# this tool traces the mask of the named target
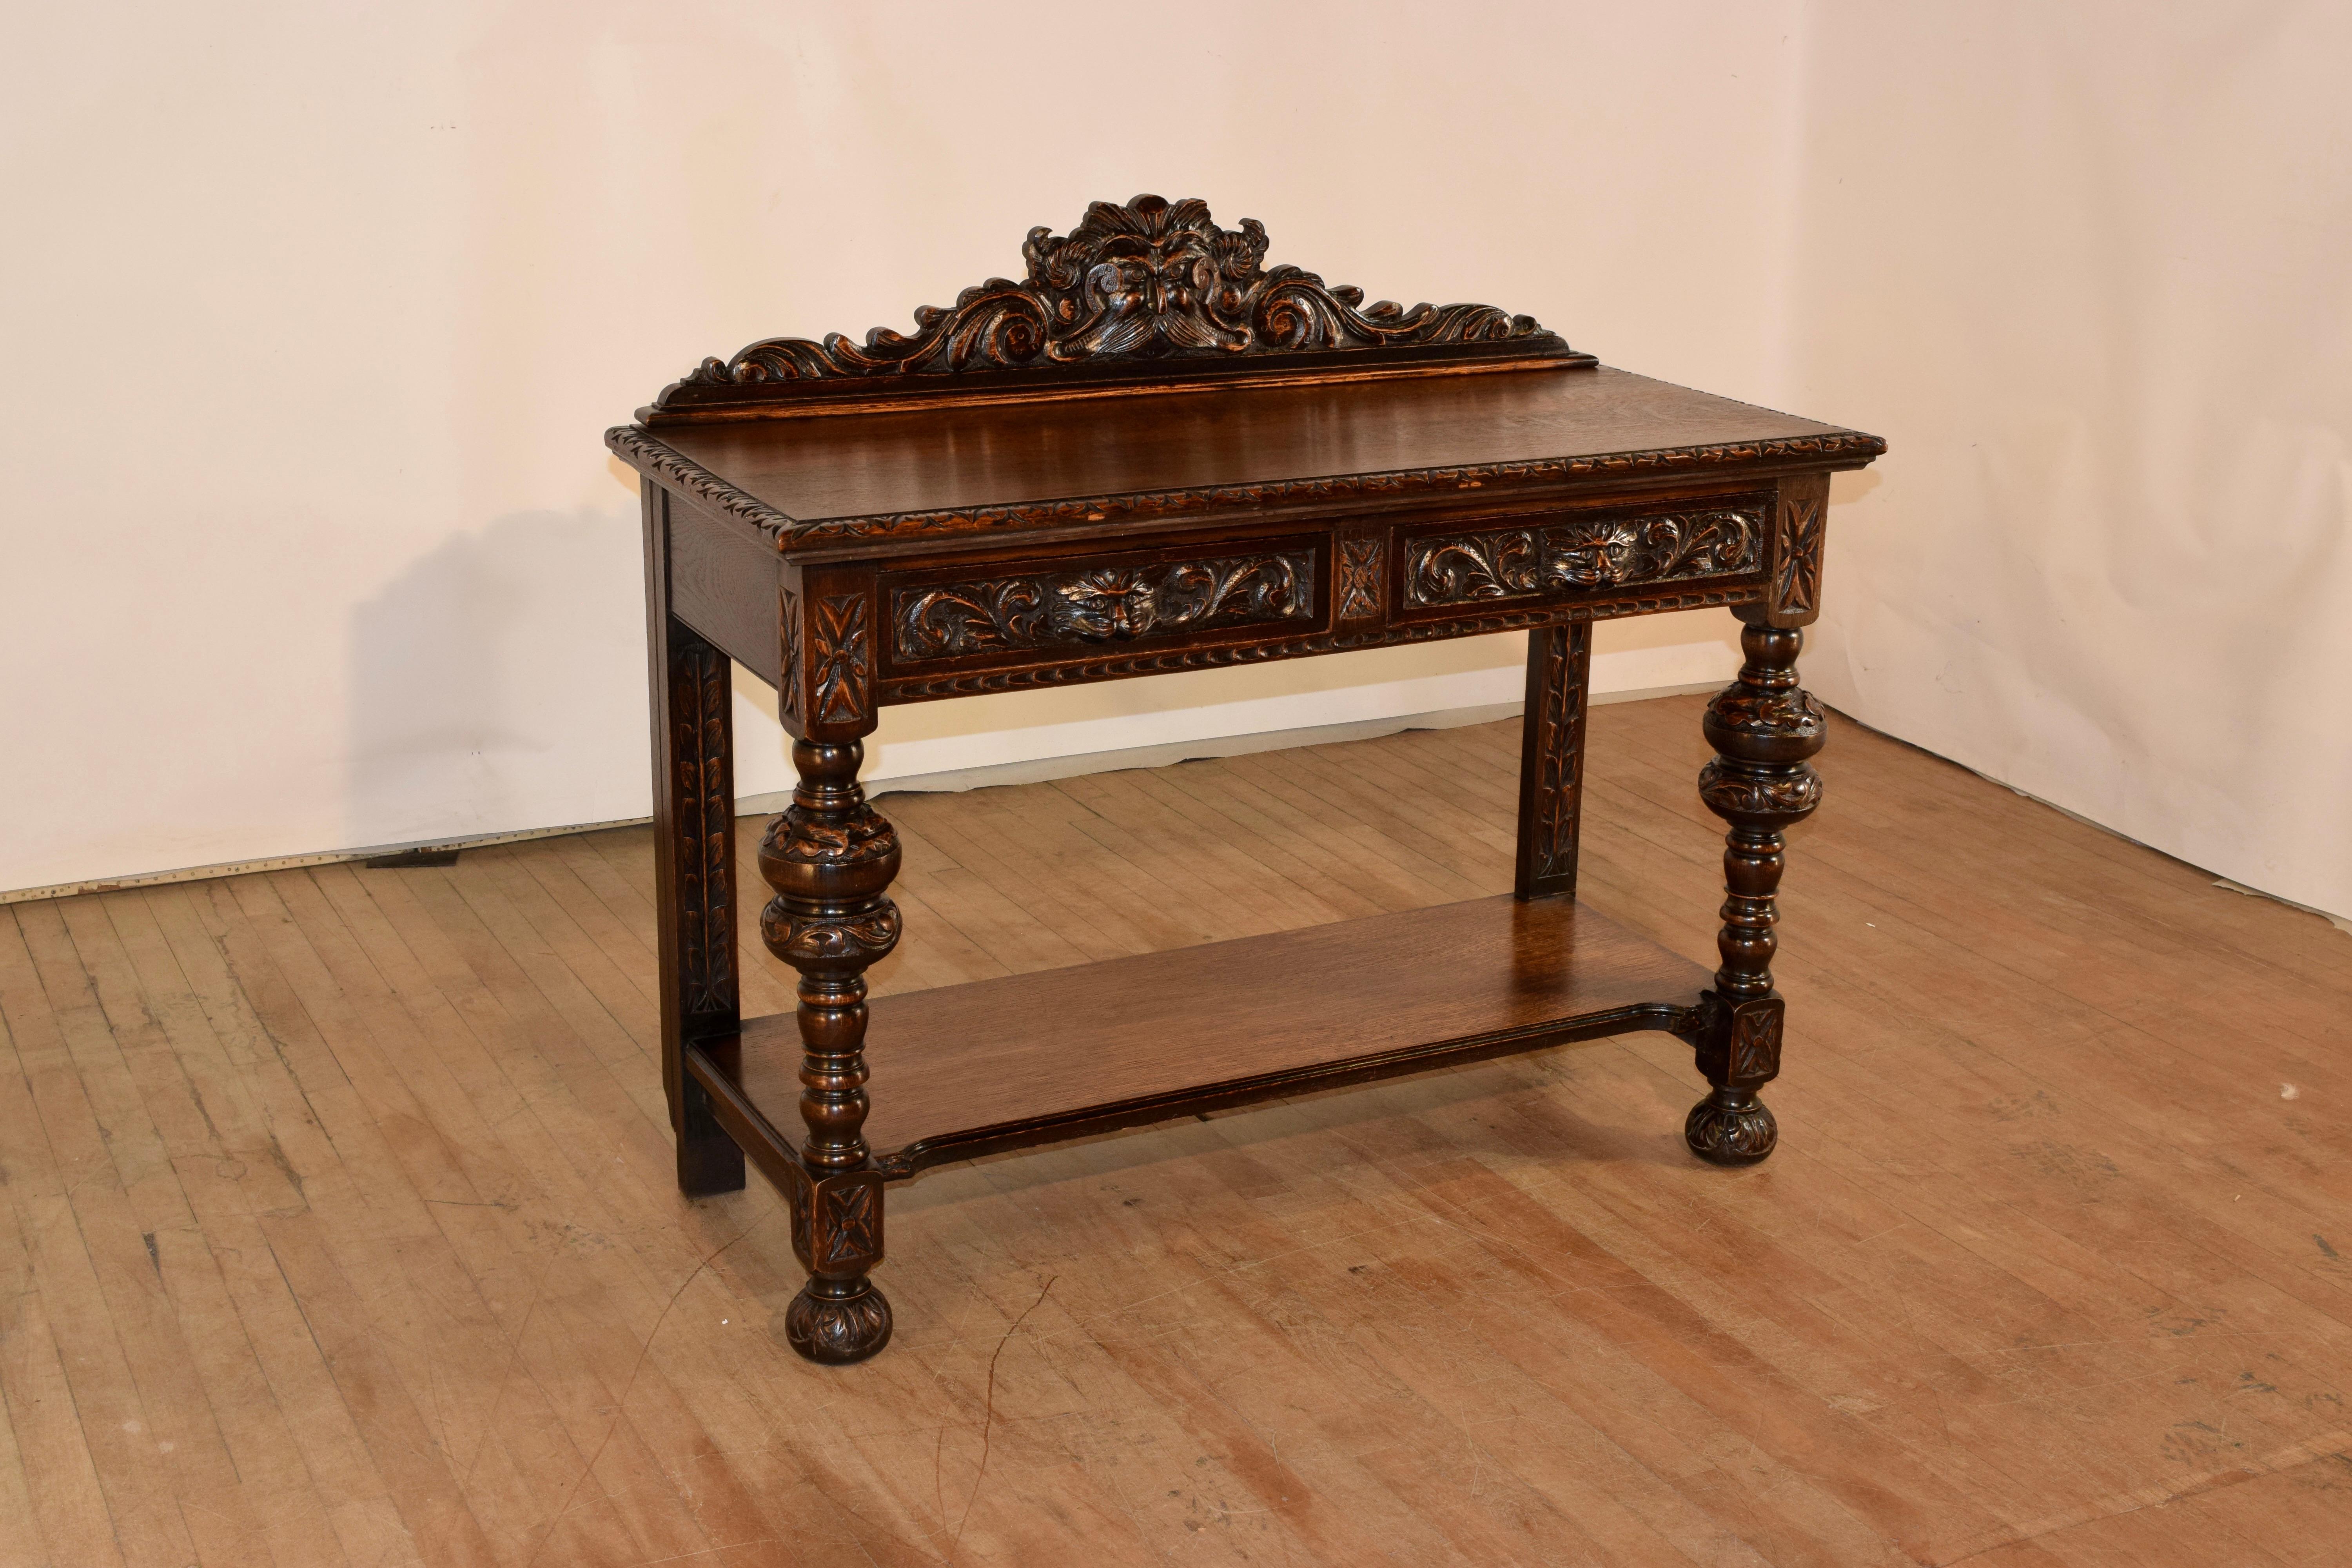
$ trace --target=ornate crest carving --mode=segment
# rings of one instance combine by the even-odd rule
[[[1268,237],[1258,220],[1244,219],[1238,231],[1219,227],[1203,201],[1141,195],[1122,205],[1097,201],[1066,237],[1034,226],[1023,246],[1025,279],[993,279],[961,292],[953,308],[921,307],[912,335],[877,327],[859,343],[838,332],[818,341],[779,337],[751,343],[727,361],[710,358],[659,396],[657,409],[715,400],[695,390],[882,377],[1016,371],[1186,358],[1210,362],[1300,353],[1402,349],[1449,352],[1503,345],[1511,357],[1585,361],[1531,318],[1477,304],[1365,305],[1360,289],[1333,285],[1294,265],[1264,266]]]

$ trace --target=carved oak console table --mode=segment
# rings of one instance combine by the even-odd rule
[[[1685,1127],[1695,1152],[1725,1164],[1763,1159],[1778,1134],[1757,1090],[1778,1073],[1783,1010],[1769,973],[1784,829],[1816,807],[1824,719],[1793,669],[1804,626],[1818,614],[1828,476],[1882,453],[1881,440],[1601,367],[1527,318],[1472,305],[1401,309],[1265,258],[1264,228],[1220,229],[1200,202],[1096,204],[1066,237],[1031,230],[1024,281],[991,280],[919,315],[916,333],[767,341],[700,366],[606,440],[644,479],[665,1080],[685,1192],[740,1188],[746,1152],[788,1197],[806,1286],[785,1312],[790,1342],[817,1362],[862,1360],[887,1343],[891,1313],[868,1275],[884,1256],[884,1188],[933,1163],[1323,1086],[1633,1030],[1667,1029],[1691,1044],[1709,1089]],[[884,705],[1513,630],[1529,633],[1515,895],[866,1001],[863,973],[898,941],[898,837],[858,785],[863,741]],[[1698,605],[1725,605],[1743,622],[1744,668],[1706,710],[1703,802],[1728,824],[1720,966],[1711,975],[1573,900],[1591,622]],[[739,1016],[729,658],[776,688],[800,783],[761,841],[763,939],[802,978],[796,1016]]]

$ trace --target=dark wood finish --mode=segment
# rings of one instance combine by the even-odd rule
[[[1795,661],[1803,638],[1801,630],[1767,626],[1761,606],[1745,611],[1742,642],[1746,658],[1738,679],[1710,701],[1702,728],[1718,754],[1701,772],[1698,789],[1706,807],[1729,824],[1724,859],[1727,897],[1718,947],[1722,961],[1694,1033],[1697,1066],[1714,1088],[1686,1120],[1685,1137],[1695,1152],[1721,1164],[1748,1163],[1767,1156],[1777,1142],[1777,1124],[1756,1092],[1779,1072],[1784,1009],[1769,968],[1777,947],[1775,895],[1785,868],[1783,831],[1816,809],[1822,791],[1819,775],[1807,761],[1826,742],[1823,710],[1797,683]]]
[[[942,536],[1043,531],[1114,539],[1129,525],[1265,518],[1270,513],[1395,513],[1433,504],[1454,516],[1474,501],[1501,511],[1520,501],[1587,500],[1601,486],[1633,490],[1738,485],[1743,478],[1864,466],[1885,449],[1878,437],[1754,406],[1605,366],[1227,390],[1024,405],[948,406],[804,422],[744,421],[614,428],[607,445],[633,467],[788,552],[898,539],[936,548]]]
[[[1590,679],[1591,630],[1580,622],[1529,633],[1519,770],[1515,893],[1521,900],[1573,894],[1575,889]]]
[[[689,1042],[733,1032],[739,1025],[739,995],[735,971],[734,798],[731,766],[731,687],[728,658],[671,614],[667,549],[670,497],[650,485],[644,496],[655,836],[664,847],[656,863],[663,1076],[677,1146],[677,1176],[681,1191],[700,1194],[736,1190],[745,1184],[743,1152],[712,1119],[707,1095],[686,1072],[684,1052]]]
[[[893,1089],[867,1124],[880,1173],[897,1180],[940,1163],[1323,1087],[1643,1028],[1677,1029],[1698,1001],[1707,973],[1570,900],[1497,897],[906,994],[875,1001],[866,1050]],[[710,1042],[694,1067],[726,1097],[752,1108],[787,1103],[792,1091],[784,1018],[748,1020],[739,1041]]]
[[[1049,398],[1214,384],[1495,368],[1508,364],[1593,363],[1531,320],[1484,305],[1363,305],[1361,289],[1330,284],[1296,266],[1264,267],[1269,238],[1256,219],[1244,219],[1238,232],[1217,226],[1204,203],[1142,195],[1125,204],[1095,202],[1067,237],[1034,227],[1023,247],[1026,280],[994,279],[963,291],[953,309],[920,308],[913,336],[876,327],[860,346],[838,332],[819,341],[777,337],[752,343],[725,361],[709,357],[642,413],[648,425],[694,418],[783,416],[952,401]]]
[[[825,1363],[856,1362],[880,1350],[891,1333],[888,1302],[866,1276],[883,1257],[882,1204],[863,1128],[869,1110],[863,1047],[867,1024],[866,969],[889,953],[900,936],[900,913],[885,891],[899,868],[903,853],[892,826],[866,802],[857,778],[863,746],[801,742],[793,748],[798,780],[792,805],[772,822],[760,847],[759,865],[775,894],[761,913],[761,932],[770,951],[801,973],[793,1026],[800,1047],[798,1108],[805,1131],[785,1184],[793,1207],[793,1245],[812,1278],[784,1314],[790,1343],[810,1359]]]
[[[645,476],[667,834],[677,887],[664,894],[665,964],[676,954],[680,1021],[663,1037],[688,1190],[727,1174],[702,1155],[719,1128],[786,1192],[808,1284],[784,1314],[792,1344],[814,1361],[860,1360],[887,1341],[891,1310],[869,1276],[883,1256],[882,1184],[933,1162],[1326,1083],[1630,1029],[1666,1028],[1691,1043],[1712,1089],[1685,1129],[1698,1153],[1726,1163],[1763,1158],[1776,1133],[1756,1091],[1778,1071],[1782,1005],[1768,969],[1783,828],[1811,808],[1820,712],[1794,684],[1798,628],[1819,614],[1827,476],[1882,452],[1878,438],[1600,367],[1530,321],[1483,306],[1394,308],[1265,260],[1263,228],[1218,229],[1201,203],[1097,204],[1066,237],[1032,231],[1025,283],[987,282],[902,335],[767,340],[692,373],[607,444]],[[856,785],[862,742],[884,705],[1516,630],[1530,634],[1515,899],[977,985],[873,1009],[887,1089],[868,1106],[866,970],[898,942],[898,837]],[[1730,824],[1723,965],[1709,986],[1574,905],[1592,621],[1699,605],[1728,606],[1746,622],[1747,667],[1710,710],[1704,800]],[[734,914],[732,889],[699,872],[715,841],[699,827],[724,773],[726,655],[775,683],[801,784],[761,843],[767,945],[800,973],[792,1085],[776,1018],[740,1023],[693,964]]]

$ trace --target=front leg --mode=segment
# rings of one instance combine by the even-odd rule
[[[1740,610],[1745,662],[1736,682],[1709,701],[1704,731],[1718,754],[1700,772],[1699,793],[1708,808],[1729,824],[1724,862],[1727,890],[1715,986],[1702,995],[1693,1037],[1697,1068],[1714,1088],[1686,1120],[1685,1140],[1698,1156],[1721,1164],[1747,1164],[1769,1156],[1777,1142],[1777,1123],[1756,1092],[1779,1072],[1784,1005],[1773,987],[1769,965],[1777,947],[1775,895],[1785,866],[1783,829],[1810,815],[1821,802],[1821,778],[1807,761],[1825,743],[1825,718],[1816,700],[1798,685],[1794,665],[1803,639],[1801,629],[1768,626],[1761,608]]]
[[[800,972],[797,1020],[803,1047],[802,1112],[806,1131],[791,1193],[794,1249],[812,1277],[785,1310],[786,1337],[795,1352],[814,1362],[841,1364],[866,1359],[887,1345],[892,1327],[889,1304],[867,1276],[883,1257],[883,1190],[862,1131],[868,1107],[863,1045],[867,1021],[866,969],[893,950],[901,930],[898,908],[884,894],[902,863],[896,830],[866,800],[857,781],[862,742],[822,743],[802,739],[792,752],[800,776],[792,805],[769,826],[759,853],[762,876],[777,891],[761,914],[761,931],[770,950]]]

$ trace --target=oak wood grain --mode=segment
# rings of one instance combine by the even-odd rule
[[[1776,972],[1797,1039],[1775,1106],[1809,1135],[1746,1173],[1691,1164],[1673,1131],[1690,1090],[1683,1047],[1643,1034],[940,1168],[892,1192],[894,1347],[859,1369],[809,1367],[768,1334],[802,1277],[772,1192],[680,1199],[659,1079],[650,835],[642,828],[467,852],[449,868],[320,868],[9,907],[0,934],[0,1562],[213,1563],[1524,1563],[2031,1565],[2325,1563],[2352,1531],[2351,938],[1834,718],[1823,807],[1793,832]],[[1508,892],[1519,726],[1503,723],[960,795],[883,796],[908,845],[906,942],[871,973],[878,1000],[1095,957],[1087,926],[1129,953],[1357,915]],[[1696,699],[1593,708],[1578,896],[1694,963],[1713,963],[1719,828],[1688,788],[1706,754]],[[746,1011],[789,1007],[793,976],[750,934],[740,950]],[[1192,866],[1218,840],[1259,852],[1254,876]]]
[[[1618,1031],[1695,1003],[1707,973],[1571,900],[1496,898],[1346,921],[896,995],[872,1003],[866,1048],[877,1082],[866,1132],[886,1169],[905,1172],[944,1159],[1164,1118],[1178,1110],[1244,1101],[1368,1078],[1410,1060],[1433,1066]],[[788,1125],[800,1095],[797,1034],[789,1016],[749,1019],[719,1068],[773,1125]]]

